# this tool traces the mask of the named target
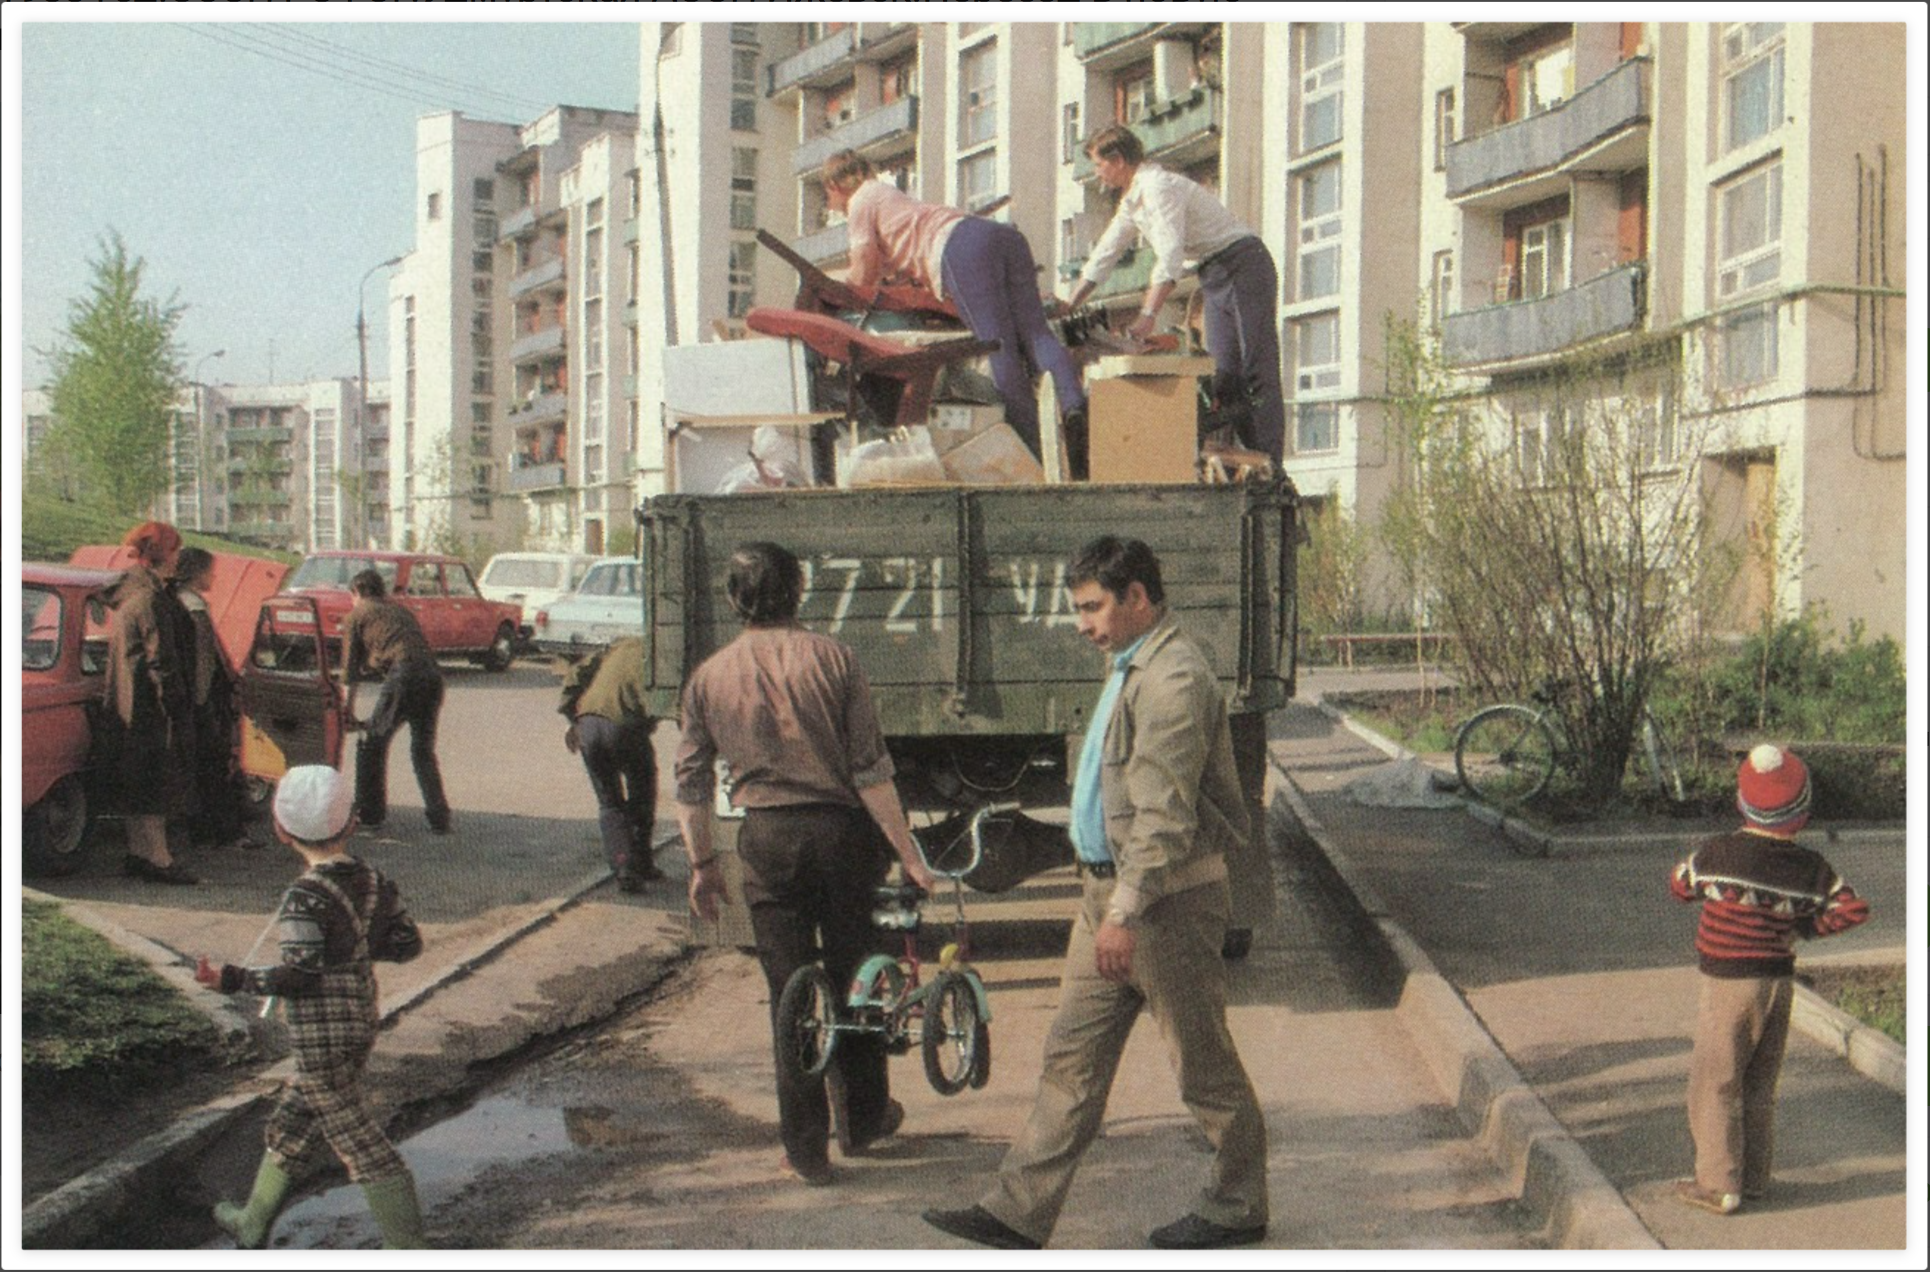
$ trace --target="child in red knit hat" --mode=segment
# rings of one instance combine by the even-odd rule
[[[1695,1147],[1695,1176],[1676,1183],[1677,1195],[1684,1203],[1725,1215],[1766,1194],[1771,1179],[1775,1090],[1787,1039],[1792,1001],[1795,938],[1828,936],[1865,922],[1870,910],[1821,855],[1792,841],[1809,819],[1812,794],[1808,768],[1796,754],[1766,743],[1751,751],[1739,769],[1737,803],[1745,823],[1737,831],[1708,839],[1674,869],[1670,889],[1679,900],[1702,904],[1695,944],[1701,972],[1701,992],[1688,1095],[1688,1116]]]

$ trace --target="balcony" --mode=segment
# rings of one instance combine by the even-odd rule
[[[853,54],[857,46],[857,31],[855,26],[849,26],[807,47],[767,68],[767,97],[792,88],[821,85],[813,83],[825,77],[826,72],[842,70],[842,63]]]
[[[1628,60],[1568,100],[1541,113],[1449,145],[1446,158],[1447,194],[1465,206],[1498,208],[1523,205],[1562,191],[1569,175],[1578,172],[1619,172],[1646,165],[1647,125],[1650,118],[1650,59],[1643,57]]]
[[[641,218],[632,215],[624,221],[622,240],[625,246],[637,243],[640,238]]]
[[[514,299],[534,291],[552,286],[561,289],[565,280],[565,263],[559,256],[533,266],[514,276],[509,282],[508,291],[510,298]]]
[[[1137,298],[1143,295],[1149,285],[1155,254],[1149,247],[1141,246],[1133,249],[1117,264],[1108,278],[1097,287],[1089,299],[1096,303],[1129,296]],[[1060,277],[1069,284],[1077,279],[1088,257],[1079,257],[1068,261],[1060,266]]]
[[[559,488],[566,486],[566,464],[562,461],[530,461],[523,457],[512,455],[507,478],[507,490],[511,493],[522,493]]]
[[[1512,302],[1451,315],[1443,321],[1443,352],[1447,363],[1458,368],[1483,367],[1548,357],[1592,340],[1632,330],[1640,324],[1646,314],[1646,262],[1634,262],[1555,294],[1532,300]]]
[[[1220,89],[1202,84],[1194,87],[1190,93],[1159,104],[1130,126],[1145,148],[1147,158],[1177,170],[1217,152],[1224,113],[1224,94]],[[1074,160],[1074,178],[1084,184],[1096,180],[1096,172],[1091,158],[1082,151]]]
[[[230,427],[225,433],[229,443],[289,443],[293,441],[294,431],[292,427],[279,427],[262,426],[258,427]]]
[[[287,457],[252,455],[231,455],[226,467],[230,474],[249,472],[269,474],[286,474],[292,472],[293,468],[292,460]]]
[[[274,543],[281,543],[292,538],[295,528],[291,522],[277,522],[232,520],[227,528],[227,533],[233,537],[246,540],[259,540]]]
[[[561,355],[565,348],[566,328],[559,323],[519,336],[510,346],[510,357],[513,362],[521,362],[553,354]]]
[[[874,110],[800,146],[793,153],[792,166],[794,175],[802,175],[817,170],[831,154],[844,149],[854,150],[874,160],[896,153],[898,148],[887,143],[902,141],[908,145],[915,142],[919,115],[917,96],[908,96]]]
[[[528,236],[533,233],[538,220],[538,206],[533,203],[524,206],[500,221],[498,227],[498,240]]]
[[[231,488],[227,498],[232,508],[251,507],[288,507],[292,505],[292,496],[289,492],[268,490],[253,490],[242,488]]]
[[[1073,45],[1076,56],[1084,62],[1111,48],[1152,32],[1163,24],[1152,22],[1130,23],[1091,23],[1079,22],[1073,24]]]
[[[517,427],[527,427],[563,419],[567,413],[568,393],[561,391],[549,391],[532,396],[519,406],[512,405],[508,413],[511,420]]]
[[[842,258],[848,252],[848,225],[839,223],[800,238],[791,244],[792,249],[806,259],[821,266],[828,262]]]

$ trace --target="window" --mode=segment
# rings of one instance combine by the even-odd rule
[[[1075,217],[1063,218],[1060,224],[1059,259],[1063,265],[1083,258],[1087,253],[1079,234],[1079,220]]]
[[[1295,409],[1295,453],[1300,454],[1337,450],[1339,445],[1338,432],[1338,407],[1336,403],[1301,403]]]
[[[585,398],[584,407],[584,439],[586,443],[601,443],[604,435],[604,377],[600,374],[586,374],[584,385]]]
[[[1722,387],[1729,388],[1753,384],[1773,378],[1777,374],[1779,351],[1778,346],[1777,303],[1769,301],[1723,317],[1719,323],[1718,332],[1720,351],[1719,380]]]
[[[1455,275],[1454,255],[1451,250],[1434,253],[1433,262],[1431,300],[1433,324],[1438,328],[1446,317],[1456,312]]]
[[[1573,46],[1568,42],[1534,54],[1520,63],[1519,72],[1523,96],[1523,117],[1544,112],[1560,104],[1573,94]]]
[[[824,92],[822,103],[822,114],[824,131],[829,132],[853,120],[856,114],[856,82],[849,80]]]
[[[1434,168],[1438,172],[1445,169],[1445,160],[1448,147],[1457,139],[1458,117],[1456,90],[1450,87],[1436,93],[1435,108]]]
[[[583,308],[584,326],[584,341],[586,368],[599,370],[603,365],[604,349],[602,301],[598,299],[586,301]]]
[[[751,131],[756,129],[756,102],[759,55],[757,49],[735,47],[731,52],[732,77],[730,127],[736,131]]]
[[[600,227],[604,222],[605,200],[599,197],[588,202],[585,213],[585,221],[587,227]]]
[[[473,183],[473,202],[477,207],[493,206],[494,184],[493,180],[488,178],[476,178]]]
[[[1121,74],[1115,82],[1115,118],[1119,122],[1130,126],[1141,122],[1152,112],[1157,103],[1154,72],[1150,62],[1135,67]]]
[[[1643,402],[1635,411],[1634,428],[1638,464],[1644,471],[1670,467],[1679,459],[1680,443],[1673,401],[1666,394],[1663,400]]]
[[[986,150],[960,162],[958,171],[959,175],[960,204],[969,211],[985,205],[993,199],[996,179],[996,151]]]
[[[1296,391],[1305,392],[1336,388],[1341,384],[1340,330],[1339,314],[1334,311],[1294,320]]]
[[[1523,227],[1521,241],[1521,282],[1519,299],[1537,299],[1564,289],[1566,285],[1567,247],[1567,222],[1564,218]]]
[[[441,219],[441,192],[430,192],[427,197],[427,220],[434,221]]]
[[[1777,281],[1780,276],[1782,165],[1778,162],[1755,169],[1722,188],[1719,194],[1721,227],[1721,253],[1718,271],[1718,298],[1728,298]]]
[[[960,63],[960,146],[969,146],[991,140],[996,132],[997,85],[996,78],[996,42],[988,41],[965,53]]]
[[[491,418],[491,405],[486,402],[472,402],[472,423],[486,428],[490,424]]]
[[[1305,300],[1337,294],[1340,288],[1341,166],[1338,160],[1308,170],[1296,179],[1299,189],[1299,249],[1296,299]]]
[[[1061,147],[1062,151],[1062,163],[1074,163],[1081,153],[1082,139],[1080,128],[1081,111],[1079,102],[1069,102],[1063,106]]]
[[[756,186],[758,151],[752,148],[732,148],[730,225],[733,230],[754,231],[758,228]]]
[[[486,250],[472,251],[472,270],[477,273],[488,273],[492,271],[493,265],[493,258],[492,253]]]
[[[493,379],[491,369],[484,367],[474,371],[472,375],[472,392],[480,394],[493,394]]]
[[[880,72],[880,105],[889,105],[912,95],[915,87],[916,65],[916,54],[905,55],[883,66]]]
[[[600,296],[603,289],[603,230],[594,228],[584,234],[582,290],[586,296]]]
[[[494,215],[486,213],[478,213],[474,219],[473,230],[476,241],[482,243],[493,243],[497,236],[497,221]]]
[[[487,276],[474,276],[472,280],[472,297],[485,302],[491,298],[492,284],[492,279]]]
[[[1765,136],[1784,121],[1784,35],[1782,23],[1741,23],[1725,28],[1722,49],[1724,109],[1727,117],[1726,150],[1733,149]]]
[[[1305,152],[1331,144],[1341,138],[1342,83],[1344,76],[1344,23],[1308,23],[1298,27],[1301,107],[1299,150]]]
[[[754,304],[756,253],[757,244],[753,241],[732,241],[729,251],[727,312],[728,318],[742,319]]]
[[[733,44],[757,48],[760,44],[759,23],[730,23],[730,39]]]
[[[1523,486],[1534,487],[1555,483],[1561,471],[1561,451],[1566,424],[1564,412],[1559,408],[1554,408],[1542,414],[1539,418],[1526,421],[1516,420],[1514,435],[1514,456],[1518,474]]]

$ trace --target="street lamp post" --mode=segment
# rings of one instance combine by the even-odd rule
[[[358,312],[356,325],[359,365],[358,397],[356,407],[355,455],[358,466],[365,464],[367,447],[366,424],[366,404],[368,393],[368,366],[366,336],[365,305],[366,284],[375,272],[401,264],[402,256],[394,256],[371,267],[363,275],[358,288]],[[364,466],[361,472],[362,480],[354,489],[353,519],[344,519],[345,525],[352,525],[357,532],[353,540],[360,546],[366,546],[366,490],[367,470]]]
[[[202,368],[208,360],[225,356],[225,349],[217,349],[201,356],[196,362],[192,382],[195,394],[194,407],[195,449],[196,464],[194,494],[194,529],[206,529],[203,512],[204,492],[208,479],[204,471],[207,448],[206,440],[207,426],[205,407],[205,384],[202,379]],[[171,459],[171,467],[179,463],[179,445]]]

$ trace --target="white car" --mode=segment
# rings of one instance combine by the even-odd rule
[[[571,594],[580,583],[591,566],[601,560],[626,560],[622,557],[599,557],[587,554],[540,552],[504,552],[491,557],[477,582],[477,588],[486,599],[521,605],[524,619],[518,633],[520,646],[529,647],[533,630],[531,617],[541,609]]]
[[[573,657],[608,646],[620,637],[642,634],[641,562],[630,557],[605,558],[592,566],[575,592],[534,613],[534,643],[542,653]]]

